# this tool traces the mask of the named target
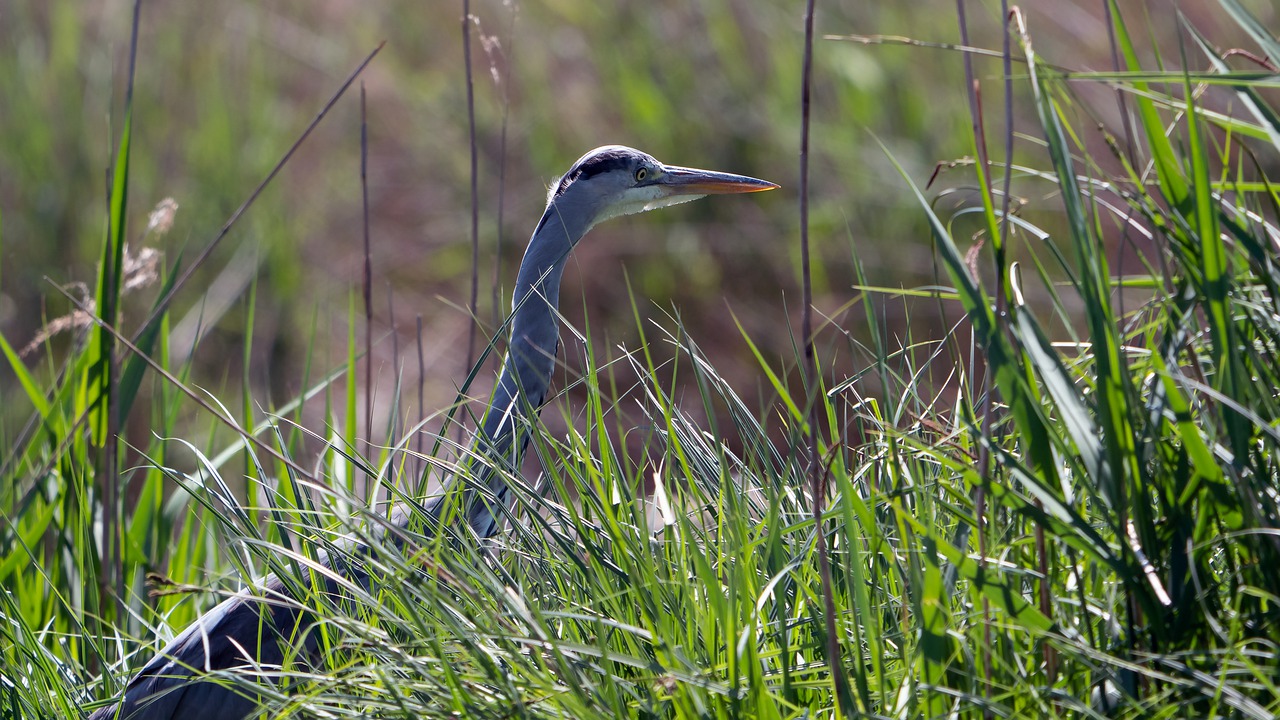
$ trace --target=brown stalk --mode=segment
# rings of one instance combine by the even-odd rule
[[[979,447],[978,468],[982,483],[974,490],[975,515],[977,520],[979,563],[980,569],[985,567],[986,551],[986,487],[990,480],[990,447],[992,431],[992,412],[996,390],[991,375],[989,362],[987,362],[987,372],[983,374],[987,390],[982,420],[982,442]],[[974,74],[971,54],[963,54],[965,74],[978,162],[985,173],[989,171],[990,165],[986,147],[984,125],[982,119],[980,85]],[[983,699],[988,699],[992,682],[992,665],[991,661],[992,643],[989,600],[984,596],[982,602],[983,639],[982,660],[984,679],[982,686]],[[964,0],[956,0],[961,45],[969,46],[969,40]],[[1004,317],[1005,310],[1004,292],[996,293],[997,317]],[[997,282],[1002,283],[1004,274],[997,269]],[[991,717],[990,709],[984,709],[984,717]]]
[[[369,212],[367,170],[367,129],[366,90],[362,80],[360,87],[360,174],[362,194],[363,245],[364,257],[362,285],[362,292],[365,309],[365,437],[364,443],[366,455],[373,454],[373,393],[372,368],[374,360],[372,348],[372,336],[373,314],[371,291],[372,279],[371,246],[369,226]]]
[[[842,714],[850,717],[856,714],[843,666],[837,628],[833,586],[823,520],[826,484],[820,471],[817,435],[818,413],[818,383],[812,323],[812,291],[810,257],[808,192],[812,67],[815,0],[806,0],[804,20],[805,34],[802,76],[800,174],[800,229],[802,276],[802,304],[801,333],[804,343],[804,372],[807,391],[808,423],[808,455],[806,471],[811,483],[815,537],[823,595],[827,661],[831,672],[836,698]]]
[[[475,358],[476,325],[478,296],[478,273],[479,251],[478,226],[479,205],[478,196],[478,153],[476,131],[473,72],[471,56],[471,31],[472,17],[470,11],[470,0],[463,0],[462,32],[469,134],[470,165],[471,223],[471,285],[468,309],[470,315],[469,322],[468,342],[465,368],[469,372],[473,365]]]

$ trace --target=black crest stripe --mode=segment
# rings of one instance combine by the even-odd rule
[[[593,176],[611,171],[628,169],[632,159],[631,155],[621,150],[610,150],[587,157],[572,168],[564,175],[556,189],[556,196],[561,194],[574,182],[588,179]]]

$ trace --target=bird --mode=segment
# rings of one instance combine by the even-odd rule
[[[778,189],[776,184],[747,176],[664,164],[649,154],[622,145],[605,145],[585,153],[549,188],[546,207],[529,241],[516,277],[505,353],[499,376],[472,443],[472,455],[490,458],[494,464],[515,468],[529,441],[527,426],[547,397],[559,344],[559,294],[563,273],[572,250],[595,225],[615,217],[649,211],[717,194],[750,193]],[[282,665],[285,657],[312,657],[318,650],[318,633],[308,631],[313,618],[292,595],[289,583],[271,574],[256,589],[237,592],[195,620],[132,677],[120,698],[90,714],[90,720],[242,720],[255,714],[261,700],[246,683],[229,684],[204,677],[211,672],[224,676],[240,671],[253,678]],[[478,482],[454,482],[421,503],[428,519],[447,519],[446,508],[457,508],[477,538],[490,538],[502,529],[509,489],[500,472],[477,470]],[[332,573],[365,585],[369,576],[350,558],[359,556],[358,547],[339,553],[321,554],[320,560]],[[389,524],[404,526],[411,514],[402,505],[390,514]],[[327,578],[323,592],[341,592],[336,582]]]

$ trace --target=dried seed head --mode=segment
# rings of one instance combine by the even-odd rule
[[[129,254],[127,246],[124,262],[124,272],[125,278],[123,292],[128,293],[139,288],[148,286],[158,279],[158,269],[160,254],[155,248],[143,248],[135,255]]]
[[[173,198],[169,197],[162,200],[150,214],[145,234],[154,234],[158,236],[164,236],[172,227],[179,205]]]

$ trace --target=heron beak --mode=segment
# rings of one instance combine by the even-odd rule
[[[761,192],[781,187],[774,183],[741,175],[675,166],[665,166],[665,172],[656,184],[662,188],[671,196],[727,194]]]

